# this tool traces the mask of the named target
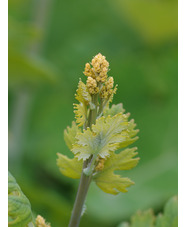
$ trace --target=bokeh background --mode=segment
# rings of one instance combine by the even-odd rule
[[[73,180],[61,175],[56,165],[57,151],[72,157],[72,155],[63,141],[63,131],[69,125],[74,118],[73,107],[72,103],[76,102],[74,96],[78,81],[80,77],[85,81],[83,73],[85,63],[90,61],[100,51],[110,63],[110,76],[114,76],[115,82],[119,85],[117,93],[114,98],[114,104],[122,102],[126,111],[131,113],[131,117],[134,118],[140,131],[140,139],[134,144],[138,147],[140,162],[134,170],[122,172],[123,176],[129,176],[136,184],[130,188],[128,193],[115,196],[104,193],[92,183],[86,200],[87,210],[81,222],[82,227],[92,226],[109,227],[117,226],[121,222],[129,219],[130,215],[140,209],[144,210],[150,207],[159,212],[168,198],[177,193],[177,63],[178,59],[177,50],[177,0],[97,0],[93,1],[81,0],[76,1],[52,0],[9,0],[9,169],[31,202],[33,211],[42,215],[55,227],[67,226],[78,186],[78,180]]]

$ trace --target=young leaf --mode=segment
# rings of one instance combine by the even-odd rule
[[[113,88],[112,93],[109,98],[107,104],[108,106],[109,104],[110,103],[111,103],[113,99],[114,95],[115,93],[116,95],[117,87],[119,85],[117,85]]]
[[[178,202],[177,197],[174,197],[170,199],[165,206],[164,210],[164,214],[159,214],[157,218],[155,227],[177,227],[178,225]]]
[[[80,79],[78,86],[77,92],[75,96],[75,98],[81,103],[79,104],[74,104],[74,110],[76,121],[79,127],[84,125],[85,122],[87,118],[87,105],[91,105],[91,100],[92,100],[91,96],[88,91],[86,86]]]
[[[148,210],[144,212],[138,211],[133,217],[132,215],[131,222],[131,227],[154,227],[154,223],[155,217],[151,209]]]
[[[96,156],[98,155],[103,158],[104,158],[110,155],[110,151],[115,151],[119,147],[122,142],[126,142],[130,139],[128,127],[131,124],[127,122],[128,116],[120,113],[112,117],[110,116],[104,117],[104,116],[96,120],[96,124],[92,126],[92,131],[88,128],[89,129],[83,131],[83,133],[78,133],[76,137],[77,141],[73,146],[72,151],[77,156],[79,160],[81,159],[85,160],[87,159],[92,155]]]
[[[166,203],[164,210],[164,212],[163,214],[159,214],[156,218],[153,214],[152,210],[150,209],[146,211],[139,211],[131,217],[131,224],[126,225],[126,227],[128,226],[129,227],[178,227],[178,203],[177,196],[176,196],[172,198]],[[128,223],[123,222],[117,227],[123,227]]]
[[[103,114],[106,118],[108,115],[113,116],[119,113],[123,113],[126,111],[123,109],[123,105],[124,104],[120,103],[116,105],[114,103],[111,107],[111,108],[108,107],[107,109],[106,107]]]
[[[75,143],[76,139],[77,138],[75,138],[78,132],[80,132],[80,130],[78,126],[76,125],[74,121],[72,123],[71,129],[70,127],[66,127],[68,128],[64,131],[64,139],[66,143],[66,144],[70,150],[72,149],[72,145]]]
[[[109,158],[105,160],[104,167],[102,171],[96,173],[93,178],[97,185],[99,187],[105,192],[113,194],[117,194],[120,192],[127,192],[126,188],[134,184],[131,180],[127,178],[123,178],[118,175],[114,174],[115,169],[116,170],[128,170],[136,166],[138,162],[139,158],[132,158],[137,155],[136,148],[129,148],[131,149],[126,149],[118,154],[112,153]]]
[[[14,177],[8,172],[8,216],[9,220],[8,225],[10,227],[24,227],[28,225],[32,220],[32,216],[31,207],[30,203],[26,196],[24,195],[16,181]]]
[[[136,126],[136,124],[135,124],[133,119],[129,121],[128,124],[127,130],[125,136],[125,140],[122,141],[119,145],[118,149],[127,147],[128,146],[136,141],[139,137],[135,135],[140,131],[138,129],[134,129]],[[129,117],[129,114],[128,115]]]
[[[75,91],[77,92],[75,96],[76,99],[81,103],[88,105],[91,101],[91,96],[88,91],[86,85],[80,80],[78,84],[78,89]]]
[[[61,173],[66,176],[71,178],[76,179],[80,178],[83,165],[83,161],[82,160],[78,161],[79,160],[75,157],[72,159],[70,159],[66,156],[59,153],[57,153],[58,157],[57,162],[58,167],[59,167]]]
[[[78,133],[76,137],[77,141],[73,146],[72,151],[75,155],[76,153],[76,158],[77,156],[79,161],[81,159],[85,160],[89,158],[91,154],[97,152],[99,144],[99,140],[97,143],[96,139],[97,140],[96,134],[95,136],[92,131],[91,131],[89,127],[88,129],[83,131],[83,133]]]
[[[87,108],[85,104],[81,103],[79,104],[74,104],[74,111],[76,120],[76,124],[77,123],[79,127],[83,126],[87,118]]]

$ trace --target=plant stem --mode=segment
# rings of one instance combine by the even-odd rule
[[[77,194],[72,213],[69,225],[69,227],[78,227],[79,225],[82,211],[85,200],[88,190],[91,180],[91,176],[87,176],[82,172],[80,182]]]
[[[87,126],[91,128],[92,124],[95,124],[97,115],[98,100],[98,94],[92,96],[92,100],[95,105],[95,109],[91,110],[90,111],[89,115],[88,122]]]
[[[90,183],[91,183],[92,173],[90,173],[90,176],[85,175],[83,171],[94,159],[92,160],[93,157],[91,156],[88,160],[84,161],[83,165],[83,169],[81,175],[81,177],[79,185],[78,190],[75,201],[71,217],[70,222],[68,227],[78,227],[80,222],[80,219],[82,214],[83,206],[85,202],[86,197]],[[91,110],[90,111],[87,124],[86,125],[91,128],[92,124],[95,124],[97,115],[98,99],[98,94],[92,96],[92,100],[95,106],[95,109]],[[91,167],[93,164],[95,163],[91,163]]]

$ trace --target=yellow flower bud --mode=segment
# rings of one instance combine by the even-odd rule
[[[36,219],[36,226],[39,227],[51,227],[50,224],[46,224],[45,221],[45,220],[42,216],[38,215]]]
[[[84,72],[83,72],[85,76],[90,77],[91,77],[95,78],[95,74],[94,74],[92,69],[89,63],[86,63]]]
[[[99,158],[98,161],[98,163],[95,168],[96,171],[100,171],[104,169],[104,167],[105,159],[101,158]]]
[[[99,87],[98,89],[96,80],[91,77],[88,77],[86,85],[90,94],[97,94],[99,91]]]
[[[114,82],[113,77],[109,77],[109,78],[105,83],[106,89],[109,90],[113,88]]]
[[[106,60],[104,55],[103,57],[103,55],[99,53],[98,55],[97,55],[93,58],[91,63],[93,67],[94,73],[95,71],[96,76],[95,78],[97,82],[100,82],[104,83],[106,81],[107,75],[109,64]]]
[[[105,82],[105,86],[103,86],[100,92],[100,96],[103,100],[103,98],[106,99],[110,97],[112,95],[113,91],[114,82],[113,77],[109,77],[109,79]]]
[[[109,98],[108,97],[108,91],[107,91],[105,86],[103,86],[100,92],[100,98],[105,99]]]

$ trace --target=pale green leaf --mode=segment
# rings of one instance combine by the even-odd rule
[[[106,108],[105,109],[103,114],[106,118],[108,115],[113,116],[119,113],[123,113],[126,111],[123,109],[123,105],[124,104],[120,103],[116,105],[114,104],[109,108],[110,107]]]
[[[81,103],[79,104],[74,104],[74,111],[76,120],[76,124],[77,123],[79,127],[84,125],[85,121],[86,123],[87,115],[87,108],[85,104]]]
[[[78,84],[78,89],[76,91],[75,98],[81,103],[83,103],[87,105],[91,102],[92,98],[91,100],[91,96],[88,91],[86,86],[81,80],[81,78]]]
[[[121,149],[119,148],[124,148],[135,142],[139,137],[135,135],[139,132],[139,129],[135,129],[136,125],[134,122],[134,119],[133,119],[128,122],[127,133],[125,135],[125,139],[120,143],[118,148]],[[129,116],[129,112],[127,115]]]
[[[24,195],[16,181],[14,177],[8,172],[8,216],[9,220],[8,225],[10,227],[24,227],[29,224],[32,220],[32,216],[31,207],[30,203],[26,196]]]
[[[80,80],[78,84],[78,89],[76,91],[75,98],[81,103],[79,104],[74,104],[74,110],[76,121],[79,126],[83,126],[87,118],[87,107],[89,104],[92,108],[92,104],[91,100],[92,100],[91,96],[88,91],[86,85]]]
[[[123,178],[118,175],[114,174],[111,172],[105,172],[104,174],[100,176],[98,180],[96,180],[96,182],[97,186],[105,192],[108,193],[116,195],[117,194],[120,192],[124,192],[123,193],[127,192],[127,188],[134,184],[129,178]]]
[[[135,152],[137,148],[129,148],[131,149],[126,149],[118,154],[114,153],[111,154],[109,158],[105,161],[103,170],[99,171],[95,174],[93,178],[97,185],[99,187],[105,192],[113,194],[117,194],[120,192],[127,192],[127,187],[132,186],[130,185],[134,184],[131,180],[127,178],[123,178],[118,175],[114,174],[115,169],[116,170],[128,170],[136,166],[139,160],[139,158],[132,158],[137,155],[137,152]]]
[[[126,120],[128,120],[128,115],[127,115],[120,113],[112,117],[110,116],[104,117],[104,116],[96,120],[96,124],[92,126],[92,131],[88,128],[89,129],[83,131],[83,133],[78,133],[76,137],[77,141],[73,146],[72,151],[77,156],[79,160],[81,159],[85,160],[91,156],[92,155],[96,156],[98,155],[103,158],[109,156],[111,151],[114,151],[119,148],[120,144],[122,144],[122,142],[127,142],[130,138],[129,133],[129,129],[130,123]]]
[[[171,198],[165,205],[163,214],[159,213],[157,217],[155,217],[152,210],[150,209],[146,211],[139,211],[131,217],[131,224],[128,225],[128,227],[178,227],[178,200],[176,195],[175,197]],[[124,226],[125,223],[122,223],[117,227]]]
[[[157,218],[155,227],[177,227],[178,225],[178,201],[177,197],[173,197],[167,202],[164,209],[164,213],[163,214],[159,214]]]
[[[66,130],[64,132],[64,139],[66,143],[66,144],[70,150],[72,149],[72,145],[75,143],[76,139],[77,138],[75,138],[78,132],[80,132],[80,130],[78,126],[76,125],[74,121],[73,120],[72,125],[71,127],[68,126]]]
[[[82,170],[83,165],[83,161],[82,160],[78,161],[79,160],[75,157],[72,159],[71,159],[66,156],[59,153],[57,153],[58,157],[57,162],[57,164],[59,168],[61,173],[66,176],[71,178],[76,179],[80,178]]]
[[[144,212],[138,211],[133,217],[132,215],[131,222],[131,227],[154,227],[155,216],[154,215],[151,209],[148,210]]]
[[[113,99],[114,95],[115,93],[116,95],[117,87],[118,86],[117,84],[114,88],[113,90],[112,88],[112,93],[109,98],[107,104],[108,106],[110,102],[111,103]]]
[[[77,141],[73,146],[72,151],[75,155],[76,153],[76,158],[77,156],[79,161],[81,159],[85,160],[89,158],[91,154],[96,153],[98,149],[99,143],[98,145],[99,141],[96,141],[97,139],[96,135],[93,135],[92,131],[88,128],[88,129],[83,131],[83,133],[78,133],[76,137]]]

